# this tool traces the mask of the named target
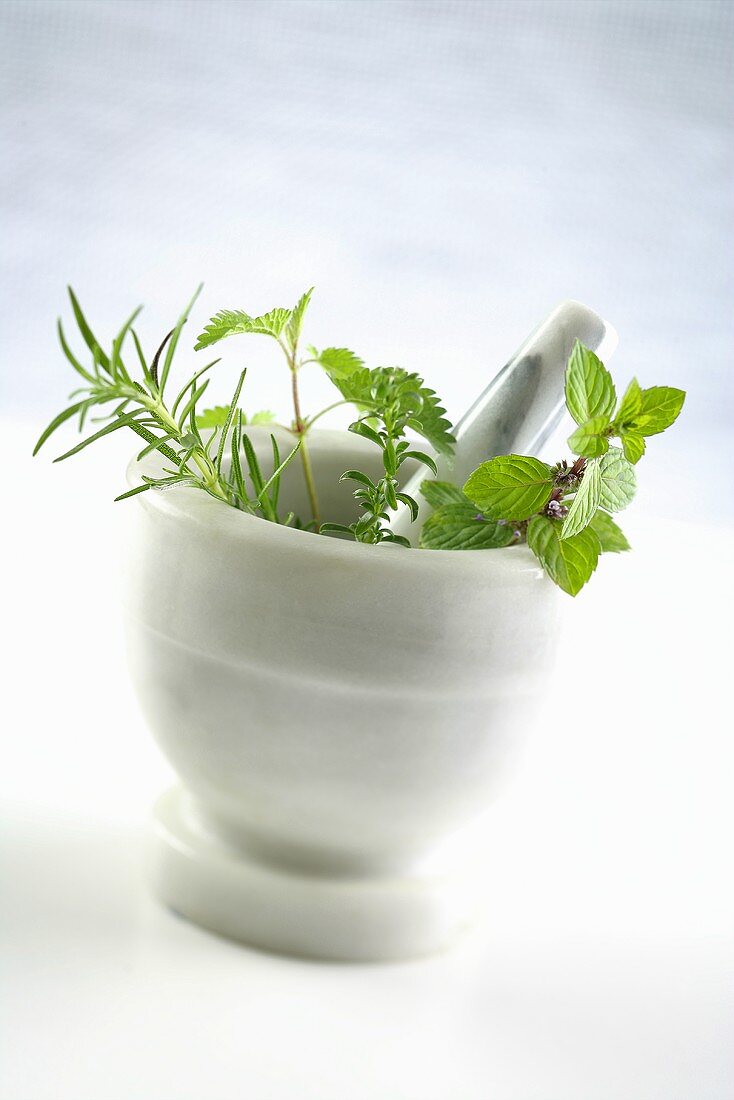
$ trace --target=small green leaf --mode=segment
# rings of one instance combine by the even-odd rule
[[[196,413],[196,423],[200,430],[220,427],[227,421],[230,405],[219,405]],[[253,414],[249,417],[243,414],[242,424],[251,426],[271,424],[275,419],[275,414],[267,410],[263,410]]]
[[[516,455],[495,457],[479,466],[469,477],[463,491],[479,510],[494,519],[519,520],[527,519],[545,507],[552,493],[553,481],[550,469],[547,465],[535,458]]]
[[[230,405],[219,405],[196,413],[196,420],[197,426],[201,429],[207,429],[220,427],[226,422],[229,415],[230,409]]]
[[[110,368],[109,358],[103,351],[93,332],[90,328],[83,313],[76,297],[70,285],[67,289],[79,331],[85,343],[92,354],[93,360],[101,365],[108,373]]]
[[[337,348],[331,347],[319,352],[311,346],[309,352],[314,360],[320,364],[333,381],[346,379],[364,368],[364,363],[355,353],[346,348]]]
[[[303,318],[310,301],[314,288],[312,287],[303,294],[294,308],[290,312],[290,316],[285,326],[284,336],[289,346],[293,352],[297,347],[301,332]]]
[[[607,452],[609,446],[608,439],[605,433],[611,423],[607,416],[599,416],[593,418],[576,429],[568,439],[568,444],[573,453],[590,458],[598,457]]]
[[[606,512],[598,510],[593,517],[589,526],[596,534],[599,539],[602,553],[609,552],[617,553],[630,550],[630,545],[620,528]]]
[[[642,398],[642,391],[636,378],[633,378],[629,384],[618,409],[615,417],[615,421],[621,428],[633,421],[640,409]]]
[[[685,391],[670,387],[652,387],[642,391],[640,407],[634,419],[634,430],[645,437],[661,433],[669,427],[676,420],[682,409],[686,396]]]
[[[247,372],[247,367],[240,374],[232,399],[228,407],[228,414],[221,428],[219,444],[215,461],[215,468],[219,476],[222,470],[222,465],[227,441],[231,427],[237,412],[237,405],[241,391]]]
[[[560,523],[544,516],[535,516],[529,523],[527,531],[527,543],[551,579],[569,595],[575,596],[590,578],[597,566],[600,550],[599,538],[590,526],[565,540],[560,537]]]
[[[449,504],[465,504],[470,503],[464,493],[450,482],[425,480],[420,487],[421,494],[432,508],[437,508]]]
[[[416,460],[430,469],[434,475],[437,475],[438,471],[436,464],[433,458],[424,452],[411,449],[404,452],[403,451],[402,460],[406,460],[411,458]]]
[[[561,527],[560,537],[564,540],[577,534],[585,528],[590,522],[598,508],[601,492],[601,472],[598,463],[589,463]]]
[[[82,400],[64,410],[53,419],[43,432],[35,445],[33,452],[33,456],[35,456],[48,438],[60,425],[82,410],[88,402],[86,400]]]
[[[633,465],[637,463],[644,454],[646,449],[646,445],[643,436],[635,432],[623,430],[621,437],[623,452],[628,461]]]
[[[616,512],[621,510],[629,504],[633,498],[636,490],[636,480],[634,468],[619,448],[610,448],[607,454],[593,462],[599,464],[601,478],[601,491],[599,501],[601,507],[610,512]],[[584,477],[588,476],[589,466]]]
[[[612,417],[616,403],[616,393],[611,376],[602,362],[593,352],[577,341],[567,365],[565,387],[567,408],[578,425],[582,425],[596,417],[603,416]]]
[[[199,350],[213,344],[226,337],[241,334],[259,334],[271,336],[276,339],[280,337],[292,314],[291,309],[277,308],[259,317],[253,317],[243,311],[224,310],[215,315],[198,338],[194,350]]]
[[[514,532],[511,526],[488,519],[477,513],[476,508],[470,503],[450,503],[438,508],[428,519],[424,525],[420,537],[420,546],[424,549],[460,550],[497,548],[507,546],[514,541]]]

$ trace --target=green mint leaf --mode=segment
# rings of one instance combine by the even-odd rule
[[[198,338],[194,350],[199,350],[213,344],[226,337],[241,334],[263,334],[279,339],[293,312],[284,308],[277,308],[259,317],[253,317],[242,311],[221,311],[213,317]]]
[[[437,509],[428,519],[424,525],[420,536],[420,546],[425,549],[462,550],[476,549],[489,549],[507,546],[514,541],[514,532],[512,527],[506,524],[501,524],[477,514],[476,508],[471,503],[449,503]]]
[[[243,424],[254,426],[272,424],[276,419],[275,414],[269,410],[260,410],[248,417],[243,416]]]
[[[464,486],[464,492],[480,511],[492,518],[519,521],[529,518],[548,504],[553,488],[552,475],[549,466],[535,458],[516,455],[495,457],[479,466],[471,475]]]
[[[320,352],[311,346],[308,350],[312,358],[322,366],[333,382],[349,379],[354,373],[364,370],[364,363],[355,353],[346,348],[327,348]]]
[[[603,364],[594,353],[577,341],[567,365],[565,387],[567,408],[578,425],[582,425],[599,416],[612,417],[616,403],[616,393],[611,376]]]
[[[599,416],[591,419],[576,429],[568,439],[568,444],[573,453],[586,457],[592,458],[601,456],[607,451],[609,446],[608,439],[605,433],[611,423],[607,416]]]
[[[620,528],[606,512],[599,510],[593,517],[589,525],[599,539],[602,553],[610,552],[615,553],[630,550],[630,545]]]
[[[450,504],[465,504],[470,503],[464,493],[450,482],[426,480],[421,483],[420,492],[430,506],[434,508],[438,508]]]
[[[642,396],[642,391],[636,378],[633,378],[628,387],[621,401],[615,417],[615,423],[621,427],[632,422],[639,411],[641,406]]]
[[[670,387],[652,387],[641,391],[641,405],[634,419],[633,430],[644,436],[649,436],[661,433],[669,427],[676,420],[682,409],[686,396],[685,391]]]
[[[634,465],[638,462],[645,452],[646,446],[643,436],[636,432],[623,430],[621,436],[623,452],[628,461]]]
[[[314,288],[312,287],[301,296],[296,306],[290,312],[290,316],[285,326],[284,334],[291,351],[295,351],[301,334],[301,330],[304,316],[309,304]]]
[[[561,527],[560,538],[566,539],[575,535],[588,526],[598,508],[601,495],[601,472],[598,463],[589,463]]]
[[[569,595],[575,596],[590,578],[597,566],[600,550],[600,542],[595,532],[589,527],[566,539],[560,537],[560,523],[544,516],[535,516],[529,523],[527,531],[527,543],[550,578]]]
[[[599,464],[601,479],[601,491],[599,501],[601,507],[610,512],[616,512],[621,510],[629,504],[634,496],[636,488],[636,480],[634,468],[619,448],[610,448],[606,455],[593,461]],[[584,476],[588,476],[589,466]]]

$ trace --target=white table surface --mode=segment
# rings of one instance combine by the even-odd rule
[[[323,965],[270,957],[206,934],[163,910],[147,896],[140,877],[139,852],[149,805],[171,776],[145,728],[126,678],[116,576],[125,506],[110,503],[123,451],[108,450],[59,468],[40,458],[4,488],[5,531],[0,546],[4,592],[2,813],[3,817],[2,996],[0,1036],[0,1096],[5,1100],[301,1100],[724,1100],[732,1095],[734,1011],[732,733],[723,714],[730,697],[731,530],[655,521],[634,507],[624,521],[636,552],[607,559],[585,595],[568,604],[557,695],[549,700],[543,727],[533,731],[516,778],[491,814],[484,867],[488,912],[483,922],[450,952],[430,960],[378,966]],[[30,442],[30,427],[1,425],[9,455]]]

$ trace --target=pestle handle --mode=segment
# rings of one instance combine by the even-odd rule
[[[577,338],[604,361],[612,355],[618,343],[616,331],[591,309],[576,301],[568,300],[559,304],[534,331],[494,378],[459,421],[454,430],[457,442],[453,460],[437,455],[438,477],[462,486],[472,471],[482,462],[497,455],[509,453],[536,454],[560,423],[565,410],[564,383],[566,365]],[[419,533],[431,510],[420,495],[420,484],[431,474],[422,468],[408,480],[402,490],[417,499],[420,507],[417,520],[411,524],[406,509],[396,516],[392,525],[394,531],[410,539],[412,545],[417,545]]]

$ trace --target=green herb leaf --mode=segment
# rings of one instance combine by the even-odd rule
[[[79,330],[85,343],[92,354],[94,362],[100,364],[108,373],[110,368],[109,358],[103,351],[93,332],[90,328],[83,313],[75,295],[71,287],[69,285],[68,292],[72,307]]]
[[[301,333],[303,318],[308,307],[314,288],[310,287],[301,297],[296,305],[290,313],[290,316],[286,324],[284,333],[286,341],[291,350],[291,352],[296,350]]]
[[[226,337],[241,334],[262,334],[278,339],[292,316],[292,311],[284,308],[278,308],[258,317],[253,317],[243,311],[224,310],[215,315],[198,338],[194,350],[199,350],[213,344]]]
[[[424,480],[420,487],[420,492],[430,506],[436,509],[448,504],[471,504],[465,494],[458,488],[449,482],[436,480]],[[475,513],[477,509],[472,506]]]
[[[642,400],[642,391],[636,378],[633,378],[629,384],[618,409],[615,418],[615,423],[621,427],[623,427],[633,421],[640,409]]]
[[[320,364],[333,381],[349,379],[355,372],[364,370],[364,363],[351,349],[330,347],[320,352],[310,346],[309,352],[314,360]]]
[[[548,503],[553,489],[553,480],[550,468],[544,463],[535,458],[516,455],[495,457],[479,466],[471,475],[464,486],[464,492],[480,511],[494,519],[525,520],[541,510]]]
[[[595,533],[599,539],[602,553],[609,552],[616,553],[630,550],[630,545],[620,528],[606,512],[598,510],[593,517],[589,526]]]
[[[686,396],[685,391],[670,387],[658,387],[649,388],[642,391],[640,408],[635,416],[633,427],[635,431],[644,436],[649,436],[661,433],[669,427],[676,420],[682,409]]]
[[[507,546],[513,542],[515,538],[513,528],[505,523],[498,523],[479,514],[471,503],[450,503],[438,508],[428,519],[424,525],[420,537],[420,547],[426,549],[463,550],[476,549],[489,549]]]
[[[218,405],[196,413],[196,420],[197,426],[201,429],[207,429],[220,427],[227,421],[230,411],[230,405]]]
[[[599,464],[601,479],[601,490],[599,500],[599,506],[610,512],[616,512],[621,510],[629,504],[633,498],[636,490],[636,480],[634,468],[619,448],[610,448],[607,454],[601,458],[592,461]],[[584,477],[588,476],[590,463]]]
[[[569,595],[575,596],[590,578],[597,566],[600,550],[599,538],[590,526],[565,540],[560,537],[560,523],[544,516],[535,516],[529,523],[527,531],[527,543],[551,579]]]
[[[199,429],[210,429],[220,427],[227,421],[230,405],[219,405],[196,413],[196,422]],[[275,419],[275,414],[267,410],[262,410],[248,417],[243,414],[242,424],[251,426],[271,424]]]
[[[624,430],[621,435],[622,446],[624,455],[631,464],[636,464],[644,454],[646,449],[646,445],[643,436],[635,432]]]
[[[616,402],[616,393],[611,376],[602,362],[593,352],[577,341],[573,350],[567,366],[565,387],[567,407],[577,424],[582,425],[599,416],[612,417]]]
[[[576,429],[568,439],[568,444],[573,453],[590,458],[602,456],[608,450],[609,444],[606,432],[611,422],[607,416],[599,416],[591,419]]]
[[[598,463],[589,463],[561,527],[560,538],[566,539],[577,534],[589,525],[598,507],[601,496],[601,472]]]

